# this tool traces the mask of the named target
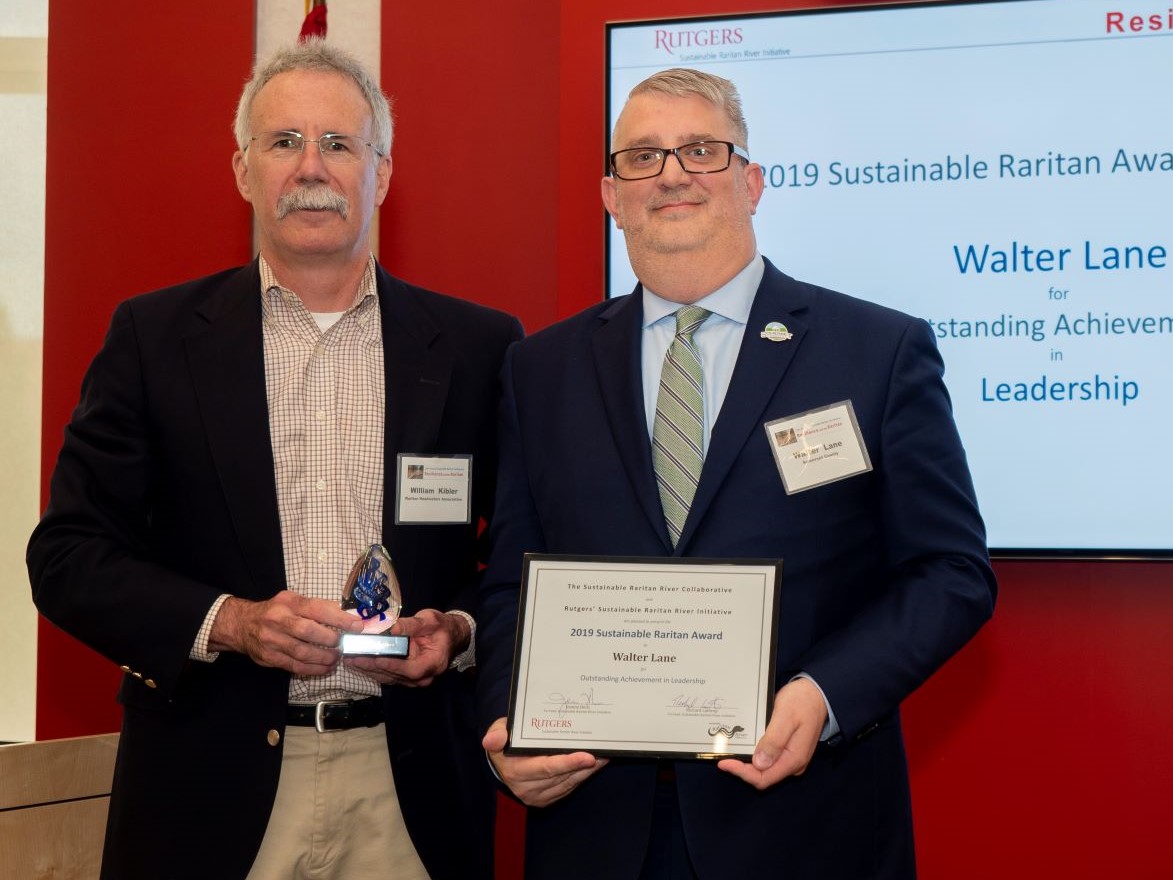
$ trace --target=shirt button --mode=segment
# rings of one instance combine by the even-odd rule
[[[317,554],[318,561],[322,562],[326,562],[328,558],[327,551],[321,550]]]
[[[315,487],[319,490],[325,490],[327,485],[326,480],[322,479],[316,480]]]
[[[280,732],[275,729],[270,729],[267,734],[266,738],[269,745],[275,747],[280,743],[281,737]]]
[[[325,421],[327,417],[326,410],[319,409],[315,414],[318,421]]]
[[[325,347],[319,343],[315,345],[313,352],[314,356],[321,357],[325,352]]]

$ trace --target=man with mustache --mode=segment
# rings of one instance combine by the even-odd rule
[[[527,806],[526,867],[532,880],[716,880],[729,877],[848,880],[914,877],[911,808],[898,705],[971,637],[992,613],[996,589],[974,493],[942,378],[942,363],[926,322],[787,277],[759,254],[751,221],[764,189],[762,168],[749,159],[747,128],[734,84],[705,72],[678,69],[657,73],[634,88],[615,125],[602,201],[624,236],[639,285],[630,296],[598,305],[517,343],[506,357],[498,491],[478,622],[478,694],[486,749],[500,777]],[[522,556],[525,552],[630,558],[783,559],[772,714],[749,760],[689,761],[589,754],[507,755],[504,751]],[[776,439],[805,436],[806,425],[838,425],[824,440],[850,468],[796,464]],[[617,673],[630,653],[676,642],[599,639],[599,673]],[[590,697],[605,705],[609,696],[599,684]]]
[[[104,878],[491,878],[494,798],[472,716],[470,667],[474,657],[473,591],[478,569],[478,523],[490,513],[495,467],[496,380],[506,347],[522,335],[512,316],[415,287],[386,273],[369,252],[370,222],[389,189],[393,119],[380,85],[351,55],[313,39],[281,51],[255,68],[235,115],[234,182],[256,215],[260,252],[252,264],[123,302],[87,375],[52,480],[49,507],[29,542],[28,560],[35,602],[48,618],[121,666],[123,719],[102,870]],[[373,544],[387,548],[402,587],[403,615],[392,631],[411,638],[406,658],[342,656],[338,637],[364,626],[339,606],[351,567]],[[455,503],[428,506],[405,487],[407,469],[442,484]]]

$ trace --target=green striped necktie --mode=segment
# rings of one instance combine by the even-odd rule
[[[709,310],[693,305],[681,307],[676,313],[676,335],[668,349],[662,369],[653,428],[653,462],[663,511],[673,546],[678,543],[699,479],[703,462],[703,382],[700,357],[692,338],[693,333],[710,315]]]

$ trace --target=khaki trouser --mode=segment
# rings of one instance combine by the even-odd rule
[[[384,725],[318,733],[313,727],[286,727],[284,753],[276,800],[262,845],[247,880],[362,880],[366,878],[429,879],[409,837],[400,811],[389,759]]]

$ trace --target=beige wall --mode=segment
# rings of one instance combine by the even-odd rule
[[[0,119],[4,120],[0,151],[4,196],[0,200],[0,324],[0,476],[3,500],[0,504],[0,708],[0,741],[30,741],[35,735],[36,612],[31,603],[23,549],[40,511],[40,445],[44,227],[44,214],[47,15],[46,0],[15,0],[15,6],[0,19]]]

